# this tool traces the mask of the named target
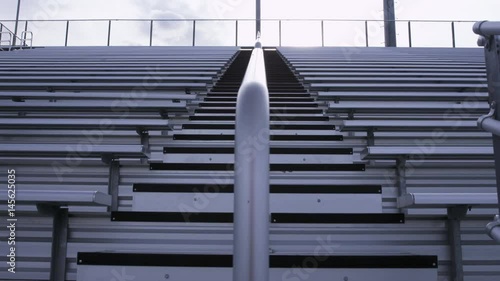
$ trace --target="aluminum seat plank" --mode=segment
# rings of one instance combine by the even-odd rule
[[[142,145],[90,145],[56,144],[2,144],[0,147],[0,157],[6,156],[27,157],[59,157],[74,154],[78,155],[78,157],[101,157],[105,156],[131,158],[146,158],[147,156]]]
[[[56,102],[36,101],[21,102],[5,101],[0,101],[0,112],[5,111],[52,111],[56,110],[63,111],[72,111],[76,110],[85,111],[112,111],[118,109],[126,109],[129,111],[146,111],[150,112],[171,111],[186,111],[186,105],[185,101],[174,102],[169,100],[159,101],[134,101],[123,99],[124,100],[106,101],[102,101],[98,103],[94,101],[60,101]]]
[[[479,131],[476,121],[450,120],[344,120],[340,127],[340,131],[364,131],[368,130],[383,131],[410,131],[444,129],[452,131]]]
[[[493,159],[493,147],[456,146],[458,147],[450,146],[438,146],[430,148],[429,147],[407,146],[369,146],[361,152],[361,159],[368,160],[397,159],[401,158],[406,159],[407,157],[418,156],[416,159],[460,159]]]
[[[155,119],[93,119],[87,118],[83,119],[69,118],[0,118],[0,128],[5,129],[37,129],[41,130],[54,129],[92,129],[111,130],[115,129],[128,130],[148,129],[163,130],[170,130],[169,120]]]

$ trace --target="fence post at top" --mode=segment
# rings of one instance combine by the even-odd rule
[[[196,20],[193,20],[193,27],[192,42],[192,46],[196,46],[195,45],[196,36],[195,38],[196,31]]]
[[[108,28],[108,35],[107,46],[110,46],[111,28],[112,21],[110,20],[109,19]]]

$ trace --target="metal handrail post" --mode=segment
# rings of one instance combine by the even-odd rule
[[[234,208],[233,276],[233,281],[269,281],[269,174],[270,164],[269,147],[270,109],[263,50],[259,41],[256,42],[244,79],[237,96],[235,133]]]
[[[193,24],[192,37],[192,46],[195,46],[196,40],[196,20],[193,20]]]
[[[500,22],[490,22],[485,21],[474,24],[473,31],[480,36],[484,39],[478,41],[479,45],[484,45],[489,97],[491,104],[491,110],[488,115],[480,117],[477,124],[480,128],[493,133],[493,144],[495,164],[498,201],[500,203],[500,122],[499,120],[500,116],[498,113],[500,109],[500,47],[498,43],[500,39]],[[497,215],[493,222],[489,223],[486,228],[488,235],[498,243],[500,243],[500,219]],[[499,205],[499,215],[500,213],[500,204]]]
[[[452,47],[455,48],[456,48],[456,42],[455,27],[455,22],[452,21],[451,23],[452,35]]]
[[[68,42],[69,28],[70,21],[69,20],[66,22],[65,41],[65,46],[68,46]]]

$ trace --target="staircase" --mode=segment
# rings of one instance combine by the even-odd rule
[[[300,230],[332,228],[337,225],[404,224],[405,216],[401,213],[384,213],[382,209],[382,186],[365,182],[354,183],[346,178],[365,172],[366,167],[350,146],[343,143],[343,136],[325,113],[329,105],[307,91],[277,49],[269,49],[264,52],[271,110],[270,137],[270,219],[271,225],[270,280],[301,280],[306,275],[316,280],[435,280],[437,275],[437,257],[405,254],[380,254],[368,251],[361,253],[343,252],[341,246],[330,240],[317,252],[318,246],[288,251],[273,242],[273,237],[288,228]],[[152,227],[168,224],[198,231],[230,228],[233,221],[233,198],[235,109],[238,90],[242,83],[252,50],[241,49],[208,93],[199,96],[187,120],[174,124],[171,139],[163,148],[163,155],[159,158],[151,158],[149,166],[152,180],[147,182],[133,182],[132,209],[115,211],[111,215],[112,223],[146,223]],[[78,281],[86,281],[117,277],[117,273],[146,280],[166,279],[175,280],[192,280],[198,278],[213,280],[232,280],[232,257],[230,248],[207,251],[193,250],[150,253],[123,250],[119,252],[78,252]],[[181,179],[177,184],[166,180],[170,177]]]

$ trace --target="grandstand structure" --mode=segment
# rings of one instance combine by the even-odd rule
[[[15,231],[1,227],[0,280],[109,281],[148,280],[271,280],[416,281],[427,280],[496,281],[500,276],[499,219],[491,220],[499,211],[496,170],[498,130],[496,93],[500,93],[499,23],[480,22],[473,31],[481,35],[484,48],[396,48],[391,27],[385,28],[389,47],[315,47],[311,48],[264,46],[257,40],[255,47],[177,46],[29,47],[26,36],[18,38],[19,45],[5,47],[0,54],[0,161],[3,179],[15,178],[15,187],[2,190],[0,220],[8,226],[15,221]],[[9,240],[15,233],[14,258]],[[9,272],[13,259],[16,273]],[[15,198],[15,209],[7,202]]]

